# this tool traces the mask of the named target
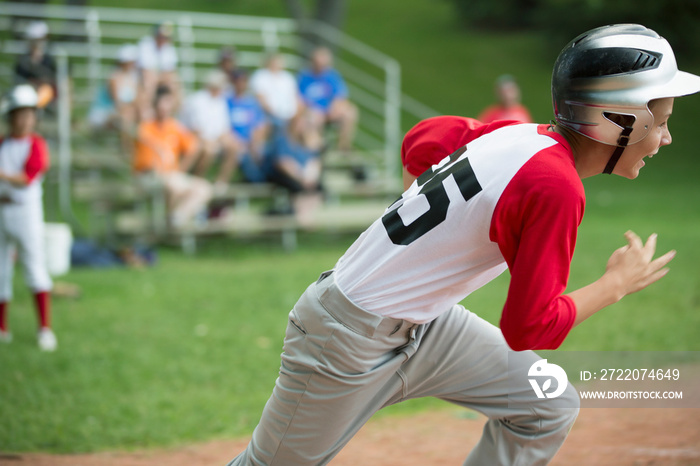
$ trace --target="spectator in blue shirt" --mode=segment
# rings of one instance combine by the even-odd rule
[[[292,194],[293,210],[302,226],[308,223],[320,201],[320,161],[316,153],[294,142],[289,136],[285,128],[270,124],[257,98],[248,91],[248,75],[240,70],[235,72],[232,78],[233,84],[233,91],[227,100],[233,133],[247,148],[240,160],[240,169],[245,179],[250,182],[272,182],[289,190]]]
[[[352,147],[358,116],[358,108],[348,100],[348,89],[340,73],[332,67],[333,55],[327,47],[319,47],[312,51],[310,68],[301,71],[298,78],[300,92],[307,107],[308,128],[309,134],[306,140],[309,147],[313,149],[320,149],[323,145],[323,130],[328,123],[338,125],[338,149],[342,151],[349,151]]]
[[[262,182],[267,181],[272,170],[274,162],[271,157],[266,155],[265,145],[269,132],[269,126],[263,110],[258,100],[252,93],[248,92],[248,74],[242,70],[236,70],[231,77],[234,90],[227,96],[227,102],[232,131],[245,148],[240,159],[240,168],[247,181],[254,182]]]

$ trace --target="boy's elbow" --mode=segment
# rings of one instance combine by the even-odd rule
[[[506,328],[502,328],[502,333],[509,347],[514,351],[523,351],[535,349],[536,342],[532,339],[528,337],[527,332],[524,332],[509,330]]]
[[[502,329],[502,333],[509,347],[514,351],[539,350],[555,350],[560,346],[561,342],[559,341],[553,341],[549,339],[545,339],[544,336],[536,332],[521,329],[517,331]]]
[[[535,327],[520,327],[516,326],[502,325],[501,331],[509,347],[514,351],[539,350],[553,350],[558,348],[562,342],[558,341],[553,341]]]

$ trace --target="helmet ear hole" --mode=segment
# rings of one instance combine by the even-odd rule
[[[603,112],[604,117],[621,128],[632,128],[637,118],[633,115],[614,113],[610,112]]]

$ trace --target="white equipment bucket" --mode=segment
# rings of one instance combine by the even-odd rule
[[[58,276],[66,274],[70,269],[71,259],[72,233],[68,224],[62,223],[45,223],[44,233],[45,243],[46,262],[48,271],[51,276]]]

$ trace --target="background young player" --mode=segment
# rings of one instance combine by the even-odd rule
[[[520,88],[512,75],[502,75],[497,78],[494,88],[497,99],[497,103],[493,104],[482,111],[476,119],[484,123],[490,123],[497,120],[512,120],[519,121],[523,123],[532,123],[532,119],[530,114],[526,107],[521,103],[521,93]]]
[[[37,120],[36,111],[38,96],[31,84],[17,85],[9,94],[7,104],[9,134],[0,140],[0,342],[10,342],[11,338],[8,325],[8,305],[12,298],[12,282],[15,250],[24,270],[26,284],[33,292],[39,319],[38,345],[43,351],[54,351],[57,346],[57,340],[50,327],[50,294],[52,283],[46,267],[44,248],[44,224],[42,198],[42,178],[49,165],[49,156],[45,140],[34,132]]]
[[[497,123],[466,132],[464,146],[423,173],[393,205],[357,239],[335,266],[307,289],[290,313],[279,377],[247,449],[229,464],[306,465],[328,463],[378,409],[407,399],[431,395],[484,413],[488,418],[482,438],[466,459],[466,465],[542,465],[549,462],[563,442],[578,413],[578,396],[571,385],[559,396],[557,405],[546,402],[512,406],[509,401],[532,392],[529,383],[515,384],[510,375],[531,367],[540,358],[529,349],[557,349],[572,328],[594,313],[664,277],[673,251],[654,259],[656,238],[653,234],[646,243],[629,231],[626,235],[628,244],[613,253],[600,280],[564,295],[585,197],[581,179],[604,172],[634,179],[644,165],[643,159],[672,142],[667,124],[675,97],[700,92],[700,77],[678,71],[670,45],[655,32],[638,25],[616,25],[592,30],[576,38],[563,50],[554,66],[552,86],[556,125]],[[457,303],[508,268],[512,278],[498,329]],[[517,357],[519,366],[511,366],[511,357]]]

